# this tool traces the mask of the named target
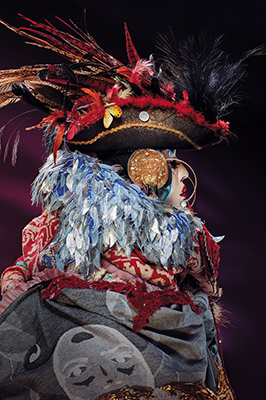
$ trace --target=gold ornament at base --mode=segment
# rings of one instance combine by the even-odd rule
[[[156,150],[152,149],[139,149],[134,152],[129,159],[128,164],[128,174],[133,182],[139,185],[148,187],[149,186],[155,187],[158,189],[162,187],[167,182],[169,173],[167,161],[162,153]]]

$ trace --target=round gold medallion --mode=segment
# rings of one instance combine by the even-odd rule
[[[134,183],[141,185],[153,185],[160,189],[167,182],[168,178],[168,166],[165,158],[163,154],[156,150],[152,149],[139,149],[134,152],[129,159],[128,164],[128,172],[129,176]]]

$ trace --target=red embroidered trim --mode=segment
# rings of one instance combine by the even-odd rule
[[[101,280],[90,282],[81,279],[74,275],[66,275],[53,279],[47,288],[42,291],[41,299],[52,299],[56,297],[61,293],[63,288],[67,287],[80,289],[91,288],[95,290],[100,290],[105,291],[109,290],[120,293],[125,292],[127,298],[130,304],[135,308],[138,313],[138,315],[134,317],[133,324],[133,331],[137,332],[146,326],[148,318],[150,318],[152,314],[163,306],[167,306],[173,304],[189,305],[193,311],[197,314],[201,313],[200,309],[195,305],[189,295],[185,293],[170,291],[160,291],[148,292],[145,283],[141,283],[137,282],[136,285],[129,283],[110,282]]]

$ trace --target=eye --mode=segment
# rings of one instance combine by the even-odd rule
[[[86,366],[82,366],[78,365],[74,367],[73,367],[71,371],[69,376],[72,377],[76,377],[82,375],[86,370],[87,369]]]
[[[133,365],[132,367],[128,368],[117,368],[117,371],[122,373],[128,375],[128,376],[132,374],[133,371],[135,366]]]
[[[179,161],[174,159],[175,160],[170,160],[170,165],[172,169],[177,169],[180,164],[180,162]]]
[[[119,355],[112,359],[112,361],[114,361],[116,363],[124,363],[128,361],[129,359],[130,361],[130,357],[128,357],[121,355]]]

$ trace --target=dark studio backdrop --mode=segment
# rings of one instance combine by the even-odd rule
[[[265,181],[265,149],[266,71],[266,56],[248,60],[247,65],[248,76],[243,83],[243,90],[246,94],[240,107],[236,108],[228,118],[231,124],[231,129],[238,137],[238,141],[231,141],[229,146],[225,143],[199,151],[178,153],[179,157],[190,163],[197,173],[199,185],[194,209],[206,222],[208,228],[213,235],[226,235],[221,245],[220,285],[224,292],[222,302],[231,324],[221,329],[221,336],[228,376],[239,400],[262,399],[264,395],[266,365],[265,338],[265,258],[263,253],[265,249],[264,232],[265,228],[264,203]],[[87,8],[87,22],[88,30],[108,53],[126,63],[126,56],[123,23],[127,22],[133,41],[141,57],[146,58],[157,50],[154,46],[157,32],[166,33],[168,26],[172,26],[178,39],[203,31],[224,36],[223,48],[236,59],[245,51],[266,42],[266,27],[262,1],[256,0],[252,2],[230,1],[217,2],[213,1],[138,1],[133,2],[104,0],[47,1],[43,2],[27,0],[7,2],[0,12],[0,17],[16,27],[25,23],[17,16],[19,12],[42,23],[45,18],[62,28],[54,18],[54,14],[65,20],[70,18],[79,25],[83,8]],[[31,109],[22,103],[0,110],[0,127],[9,122],[3,133],[0,160],[0,265],[1,270],[11,265],[21,253],[21,230],[31,219],[39,214],[41,210],[30,205],[30,186],[44,160],[41,131],[24,131],[24,127],[36,124],[41,118],[41,113],[30,113],[11,121],[12,117]],[[63,62],[62,58],[48,51],[24,44],[23,39],[0,25],[0,69],[16,68],[27,64]],[[16,167],[11,166],[10,156],[3,164],[3,150],[10,135],[20,125],[21,135]]]

